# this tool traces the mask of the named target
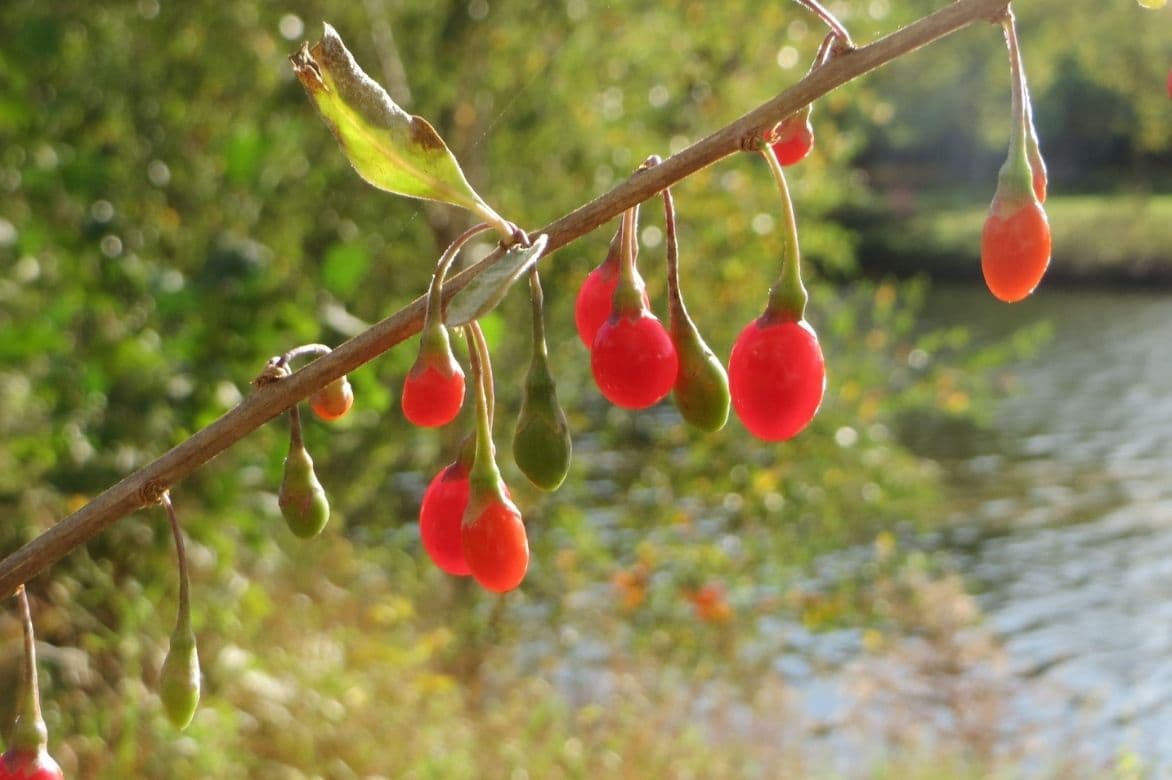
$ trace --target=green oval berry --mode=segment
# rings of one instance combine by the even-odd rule
[[[542,349],[534,352],[525,383],[523,399],[513,439],[513,456],[518,467],[535,486],[547,491],[557,490],[568,474],[572,452],[572,440],[567,420],[558,400],[555,383],[543,348]]]
[[[686,315],[681,317],[673,316],[670,325],[671,336],[678,355],[679,367],[673,390],[673,400],[683,419],[693,426],[706,432],[716,432],[726,424],[730,409],[730,393],[727,373],[719,359],[704,341],[694,323]]]
[[[195,637],[189,626],[177,626],[171,637],[169,649],[161,670],[159,694],[168,718],[176,728],[183,729],[192,721],[200,696],[200,669]]]
[[[313,461],[304,447],[299,445],[292,445],[285,461],[284,477],[278,496],[278,500],[281,511],[292,533],[300,538],[310,539],[321,532],[329,519],[330,510],[326,494],[313,469]]]

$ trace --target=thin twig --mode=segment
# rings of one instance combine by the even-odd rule
[[[855,48],[854,44],[849,33],[840,20],[817,0],[795,0],[801,5],[805,7],[819,17],[822,22],[829,28],[838,41],[835,49],[839,52],[848,51]]]
[[[293,374],[265,384],[230,411],[183,442],[98,495],[93,500],[0,561],[0,598],[11,596],[18,587],[125,516],[142,507],[157,503],[163,490],[181,480],[250,433],[337,378],[351,372],[420,331],[427,296],[422,296]],[[836,57],[783,92],[654,167],[639,171],[611,190],[533,233],[548,235],[547,256],[670,186],[743,148],[744,139],[756,137],[813,100],[862,75],[975,22],[1000,18],[1010,0],[958,0],[871,44]],[[502,259],[503,250],[499,249],[449,280],[444,287],[445,301],[462,290],[473,278]]]

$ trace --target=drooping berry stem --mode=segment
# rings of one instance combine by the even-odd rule
[[[449,245],[437,260],[429,286],[427,307],[425,313],[423,327],[425,331],[442,316],[442,288],[445,278],[460,250],[470,239],[491,227],[488,223],[482,222],[466,230]]]
[[[179,590],[176,629],[185,628],[190,631],[191,620],[190,615],[190,593],[189,574],[184,537],[173,505],[168,491],[164,491],[161,500],[166,511],[173,536],[178,564]]]
[[[475,392],[476,430],[475,452],[470,476],[473,491],[479,489],[497,491],[502,481],[495,459],[495,447],[492,436],[495,401],[491,366],[488,348],[479,324],[474,321],[468,325],[470,350],[475,356],[472,360],[473,386]]]
[[[636,238],[638,206],[629,209],[623,214],[619,278],[612,304],[612,313],[625,313],[638,311],[645,306],[645,288],[636,266],[637,249]]]
[[[1048,182],[1046,168],[1040,149],[1024,65],[1021,55],[1014,13],[1008,8],[1002,22],[1009,52],[1013,86],[1012,101],[1012,120],[1014,124],[1014,132],[1011,136],[1011,154],[1013,154],[1012,143],[1017,131],[1018,115],[1020,111],[1024,128],[1023,143],[1031,175],[1031,185],[1038,202],[1045,202]]]
[[[290,450],[304,448],[301,416],[298,405],[294,405],[289,409],[290,433]]]
[[[48,735],[41,709],[35,647],[35,636],[29,601],[24,585],[20,585],[17,593],[23,632],[24,655],[23,662],[23,689],[16,720],[11,737],[10,750],[36,754],[47,751]]]
[[[531,301],[532,329],[532,346],[534,353],[544,360],[548,360],[548,349],[545,335],[544,322],[544,300],[543,291],[537,268],[535,266],[529,275],[529,282]]]
[[[670,188],[665,188],[662,192],[665,216],[666,266],[666,271],[668,294],[669,314],[672,319],[690,319],[680,288],[678,262],[678,240],[677,236],[674,201]]]
[[[495,381],[491,363],[491,357],[486,338],[478,322],[474,321],[465,328],[468,335],[470,359],[474,374],[474,387],[478,383],[483,383],[490,430],[495,422]]]
[[[1011,118],[1012,124],[1007,161],[1000,171],[999,180],[999,194],[1007,199],[1025,198],[1026,191],[1037,196],[1034,192],[1033,176],[1027,150],[1028,142],[1026,103],[1027,99],[1021,55],[1012,10],[1008,9],[1002,21],[1009,56],[1011,72]]]
[[[318,357],[330,353],[332,350],[329,346],[317,343],[312,343],[298,346],[281,355],[280,362],[283,365],[287,365],[300,358],[308,356]]]
[[[790,194],[782,167],[770,145],[762,144],[759,150],[767,162],[774,179],[781,201],[782,231],[782,267],[779,278],[770,290],[768,305],[764,317],[782,319],[795,322],[803,319],[809,297],[801,278],[800,261],[796,218]]]
[[[816,0],[795,0],[801,5],[805,7],[817,15],[823,23],[827,25],[840,43],[840,48],[848,50],[854,48],[854,44],[848,32],[842,22]]]

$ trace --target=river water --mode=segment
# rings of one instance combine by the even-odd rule
[[[1005,368],[1013,380],[987,426],[923,432],[912,445],[941,464],[949,484],[950,514],[939,531],[912,541],[950,562],[964,587],[927,591],[918,608],[929,615],[924,625],[899,639],[896,653],[868,653],[860,630],[808,634],[792,623],[779,623],[775,631],[795,651],[781,656],[775,668],[795,691],[791,702],[807,732],[824,737],[811,751],[823,769],[850,776],[894,755],[957,749],[1026,777],[1111,777],[1121,762],[1141,766],[1149,777],[1172,777],[1172,442],[1172,307],[1165,293],[1047,290],[1013,308],[997,303],[982,289],[944,287],[933,290],[923,327],[966,325],[977,344],[993,342],[1036,322],[1049,321],[1054,334],[1031,356]],[[873,551],[857,550],[831,556],[827,570],[850,571]],[[810,666],[810,657],[831,663]]]
[[[953,554],[985,616],[985,624],[1001,640],[1012,673],[1031,683],[1026,689],[1048,693],[1033,703],[1025,696],[1017,702],[1039,727],[1039,738],[1055,747],[1068,738],[1101,762],[1129,750],[1158,776],[1172,776],[1172,478],[1172,308],[1165,293],[1044,290],[1017,308],[992,303],[982,291],[945,289],[935,292],[927,321],[943,324],[949,319],[966,323],[978,341],[1000,337],[1018,325],[1043,319],[1053,323],[1053,338],[1031,358],[1011,367],[1017,380],[1015,390],[998,402],[994,420],[986,431],[936,453],[951,477],[956,510],[938,544]]]

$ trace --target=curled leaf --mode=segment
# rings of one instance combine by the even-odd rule
[[[357,173],[370,184],[391,193],[444,202],[469,209],[498,228],[506,223],[479,196],[467,181],[456,159],[434,128],[422,117],[410,115],[394,102],[384,88],[366,74],[357,63],[334,28],[326,23],[322,40],[311,47],[306,43],[290,58],[294,71]]]
[[[529,246],[513,245],[500,260],[481,273],[451,299],[447,307],[445,321],[449,327],[464,325],[485,315],[498,305],[510,287],[530,270],[541,256],[547,244],[548,235],[542,234],[532,238]]]

